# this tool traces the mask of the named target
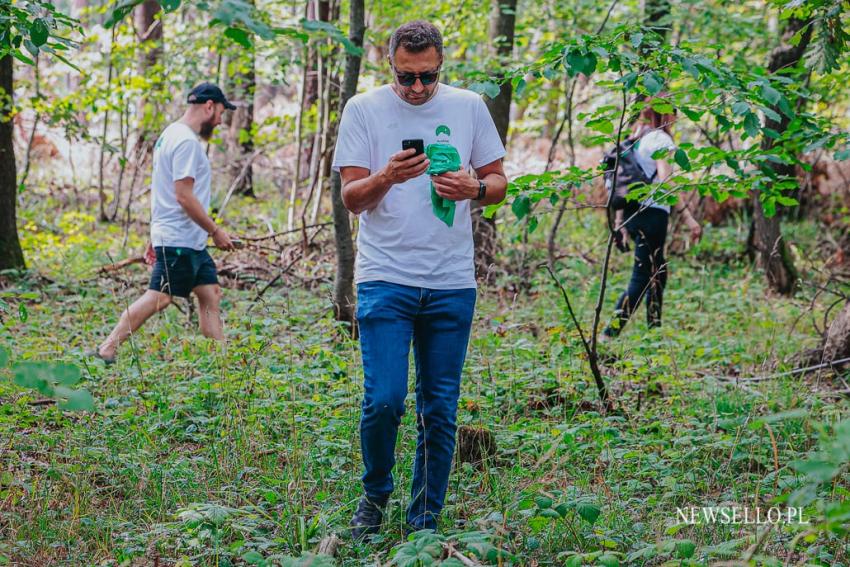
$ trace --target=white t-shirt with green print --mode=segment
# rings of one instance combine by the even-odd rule
[[[469,200],[457,202],[453,226],[449,227],[433,214],[430,193],[430,176],[424,175],[393,186],[373,210],[361,213],[357,243],[356,282],[381,281],[434,289],[476,288],[473,258],[474,251]],[[363,167],[374,173],[384,167],[394,153],[401,151],[403,139],[422,139],[425,146],[438,142],[449,143],[458,150],[463,169],[478,168],[504,157],[505,151],[487,107],[479,94],[440,83],[434,97],[423,105],[411,105],[403,100],[387,85],[353,97],[346,105],[340,124],[333,164],[335,170],[348,166]]]

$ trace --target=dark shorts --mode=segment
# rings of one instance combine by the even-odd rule
[[[198,251],[190,248],[174,247],[155,247],[156,259],[150,281],[149,289],[180,297],[187,297],[196,286],[218,284],[216,266],[206,249]]]

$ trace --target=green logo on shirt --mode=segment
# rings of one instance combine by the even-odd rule
[[[436,128],[435,135],[435,136],[439,137],[441,133],[445,133],[447,136],[451,136],[451,132],[448,126],[444,125],[440,125]]]

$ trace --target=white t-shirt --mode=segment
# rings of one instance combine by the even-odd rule
[[[651,178],[655,175],[657,168],[655,161],[651,156],[657,151],[661,149],[671,150],[676,148],[675,144],[671,137],[665,132],[659,129],[653,129],[641,137],[637,149],[637,158],[639,163],[648,177]],[[671,208],[667,205],[657,203],[651,198],[641,202],[646,206],[661,209],[669,213]],[[654,183],[660,182],[660,179],[655,179]]]
[[[433,214],[430,193],[430,176],[424,175],[393,186],[374,209],[360,213],[356,275],[356,283],[379,280],[406,285],[436,289],[476,288],[473,257],[474,250],[469,200],[457,201],[453,226],[449,227]],[[449,143],[457,149],[464,169],[480,167],[504,157],[505,150],[485,103],[478,94],[440,83],[433,98],[421,105],[411,105],[403,100],[387,85],[353,97],[346,105],[341,120],[333,164],[335,170],[348,166],[363,167],[373,173],[384,167],[394,153],[401,151],[403,139],[423,139],[425,146],[438,142]]]
[[[189,126],[179,121],[168,126],[159,137],[154,148],[151,199],[151,241],[154,246],[186,247],[202,251],[206,246],[208,233],[191,219],[176,200],[175,182],[183,178],[194,178],[193,193],[205,210],[209,208],[211,189],[211,167],[199,138]]]

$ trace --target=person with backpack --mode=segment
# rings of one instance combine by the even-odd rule
[[[668,277],[667,261],[664,255],[664,247],[667,234],[670,208],[651,192],[643,201],[627,200],[625,196],[636,183],[652,185],[664,182],[672,173],[672,166],[664,159],[653,159],[653,155],[660,150],[675,150],[670,128],[675,120],[675,114],[661,114],[652,108],[648,99],[637,120],[631,137],[619,146],[620,158],[616,159],[616,149],[605,156],[606,184],[610,190],[609,206],[615,210],[615,241],[622,252],[628,249],[628,237],[634,241],[634,261],[631,279],[626,290],[617,300],[614,316],[600,336],[601,341],[617,337],[646,294],[647,300],[647,322],[650,327],[660,326],[664,290]],[[692,244],[698,242],[702,234],[702,227],[694,218],[683,200],[679,200],[674,207],[682,216],[689,230]],[[617,166],[616,185],[613,184],[615,162]]]

